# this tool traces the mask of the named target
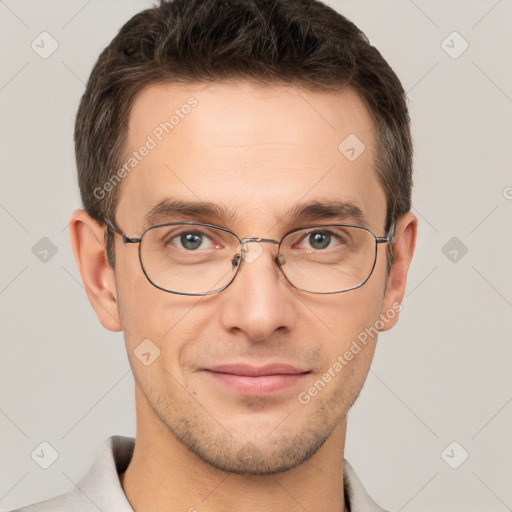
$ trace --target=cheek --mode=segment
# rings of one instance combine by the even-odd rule
[[[182,308],[172,306],[173,295],[156,288],[148,281],[143,272],[139,262],[137,251],[135,250],[123,255],[116,256],[116,283],[120,318],[125,337],[127,348],[132,350],[145,339],[149,339],[159,347],[165,334],[177,321],[177,317]]]
[[[333,379],[334,385],[330,388],[333,399],[337,400],[340,394],[348,401],[355,399],[369,370],[375,349],[377,338],[375,324],[379,317],[382,300],[382,289],[379,278],[374,286],[370,286],[370,280],[361,288],[339,295],[335,300],[331,299],[312,309],[317,311],[328,329],[330,335],[321,340],[319,348],[323,354],[321,367],[315,377],[329,379],[336,375]]]
[[[354,340],[359,334],[375,324],[379,317],[383,294],[383,284],[378,279],[373,282],[369,281],[360,288],[341,294],[334,300],[330,300],[312,307],[324,322],[326,328],[331,334],[330,338],[335,342],[328,344],[332,348],[325,347],[330,352],[342,350]]]
[[[177,375],[181,372],[180,368],[189,346],[194,344],[211,320],[208,316],[207,309],[200,305],[206,298],[178,295],[165,292],[152,285],[144,275],[136,257],[135,265],[127,261],[116,262],[116,280],[119,312],[129,358],[135,356],[140,352],[155,351],[159,359],[157,367],[162,367]]]
[[[365,289],[369,282],[362,287],[346,293],[344,297],[339,297],[336,302],[317,308],[326,316],[322,316],[331,331],[328,341],[323,339],[320,348],[323,353],[322,366],[313,377],[311,385],[316,386],[319,380],[331,382],[328,386],[329,392],[322,395],[323,401],[332,402],[332,408],[336,409],[341,403],[346,410],[355,401],[363,385],[369,370],[375,350],[377,338],[375,324],[379,317],[382,291],[380,286],[374,289],[370,286]]]

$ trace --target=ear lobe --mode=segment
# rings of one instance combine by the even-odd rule
[[[381,316],[385,321],[383,322],[384,326],[380,331],[385,331],[390,329],[397,323],[401,306],[405,292],[408,272],[415,248],[417,233],[417,219],[415,215],[410,212],[408,212],[399,219],[396,226],[396,234],[393,243],[394,262],[390,272],[382,306]]]
[[[114,271],[108,263],[104,241],[104,228],[83,210],[76,210],[72,215],[70,221],[70,235],[73,252],[90,302],[103,326],[107,329],[113,331],[121,331],[117,303]]]

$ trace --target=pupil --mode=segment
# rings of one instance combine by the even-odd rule
[[[331,238],[330,233],[322,232],[314,232],[309,237],[311,246],[316,249],[322,249],[327,248],[330,242]]]
[[[202,235],[198,234],[190,233],[186,233],[188,234],[182,234],[181,237],[181,243],[184,248],[194,250],[192,249],[196,249],[201,245],[202,239]]]

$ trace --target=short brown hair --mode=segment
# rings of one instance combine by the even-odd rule
[[[126,142],[128,120],[134,97],[145,86],[156,83],[208,82],[234,78],[269,84],[292,84],[311,90],[335,91],[348,86],[353,88],[367,105],[377,130],[377,174],[387,198],[386,229],[411,208],[412,170],[412,144],[405,92],[397,76],[382,56],[355,25],[336,11],[317,0],[161,0],[158,6],[140,12],[128,21],[101,54],[92,71],[78,110],[75,127],[75,149],[79,183],[84,209],[94,218],[101,222],[106,218],[113,221],[119,187],[114,187],[100,199],[97,192],[118,170]],[[108,243],[107,251],[112,267],[114,262],[112,244]],[[388,271],[392,263],[392,251],[388,255]]]

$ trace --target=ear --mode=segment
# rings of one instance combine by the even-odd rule
[[[121,331],[116,295],[115,277],[114,272],[108,263],[104,240],[104,228],[83,210],[76,210],[72,215],[70,221],[70,235],[73,252],[89,300],[103,326],[107,329],[113,331]]]
[[[410,212],[408,212],[399,219],[396,225],[396,232],[393,244],[394,262],[390,272],[384,296],[381,312],[381,316],[385,321],[381,322],[385,325],[379,331],[385,331],[390,329],[397,323],[400,312],[402,308],[402,303],[405,292],[408,272],[415,248],[417,232],[417,219],[415,215]],[[393,316],[389,313],[393,310]]]

